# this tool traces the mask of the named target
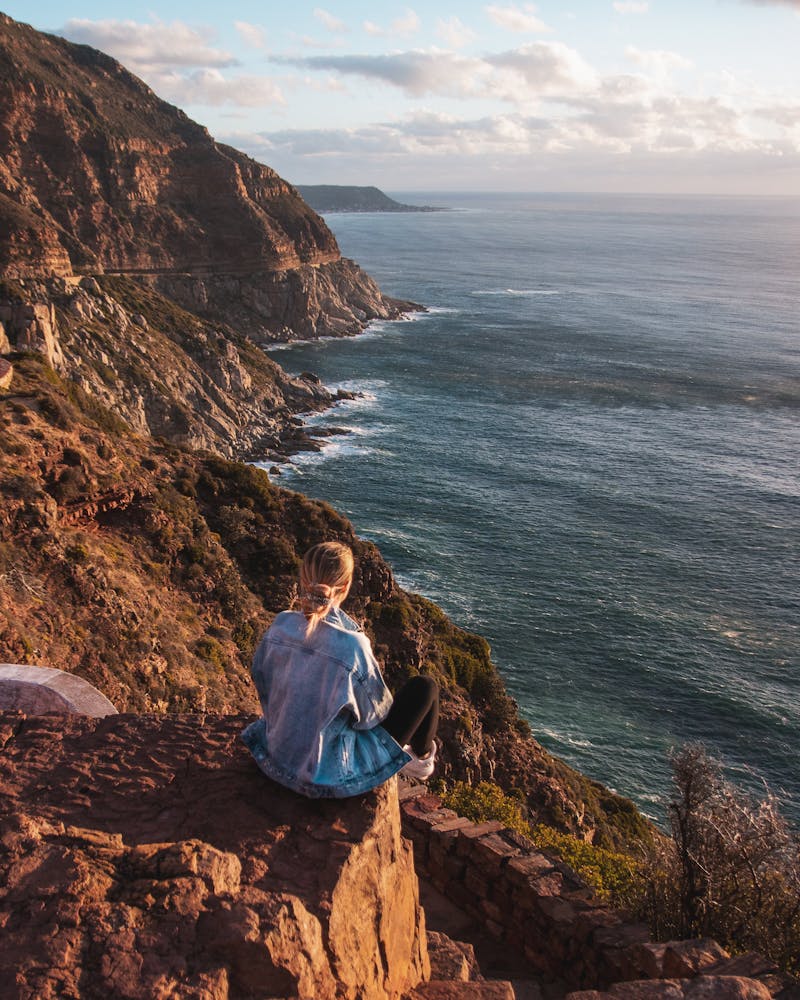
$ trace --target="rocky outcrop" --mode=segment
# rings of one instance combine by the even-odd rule
[[[385,297],[375,282],[352,261],[342,258],[320,266],[302,265],[296,268],[255,273],[179,274],[161,274],[144,278],[149,284],[197,315],[227,323],[239,330],[246,330],[249,337],[263,344],[286,339],[311,339],[322,336],[346,336],[360,332],[370,320],[398,318],[405,312],[419,307]]]
[[[338,245],[327,226],[273,170],[220,143],[104,53],[41,33],[0,14],[0,269],[7,277],[20,278],[109,273],[176,277],[176,287],[187,280],[204,300],[204,314],[217,320],[228,307],[228,289],[234,284],[243,296],[229,321],[237,320],[239,332],[247,334],[251,325],[246,300],[273,300],[274,306],[254,309],[257,335],[270,338],[323,333],[354,333],[370,318],[398,316],[407,305],[386,298],[353,266],[342,267]],[[333,307],[328,318],[308,321],[308,298]],[[291,300],[293,286],[310,290]]]
[[[316,447],[301,430],[294,414],[329,407],[337,398],[316,380],[291,377],[221,319],[219,323],[205,322],[162,296],[125,277],[77,278],[26,279],[23,283],[6,281],[0,289],[0,351],[38,353],[73,385],[119,417],[135,433],[166,438],[182,446],[212,450],[223,455],[271,460],[299,447]]]
[[[0,302],[0,353],[8,353],[13,350],[43,354],[53,368],[63,371],[66,366],[58,330],[54,305],[51,300],[37,301],[22,301],[18,299],[7,299]]]
[[[223,1000],[256,996],[307,998],[398,998],[430,975],[411,847],[401,837],[395,782],[365,796],[348,800],[311,802],[272,784],[259,772],[238,739],[245,717],[181,717],[111,716],[105,719],[0,714],[0,790],[5,798],[0,828],[0,992],[4,998],[99,998]]]

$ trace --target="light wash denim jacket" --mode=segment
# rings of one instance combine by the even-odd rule
[[[412,759],[379,724],[387,716],[392,700],[368,639],[356,623],[340,609],[332,608],[306,640],[306,618],[299,610],[279,613],[256,649],[251,672],[264,714],[242,732],[242,738],[264,774],[286,787],[311,797],[345,797],[360,794],[387,780]]]

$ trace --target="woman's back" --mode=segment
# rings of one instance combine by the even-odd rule
[[[339,607],[332,608],[309,634],[305,615],[291,610],[278,615],[261,641],[254,658],[252,672],[264,714],[257,734],[264,758],[245,740],[262,768],[279,782],[310,795],[349,795],[365,790],[397,771],[409,758],[377,724],[388,714],[392,701],[367,637]]]

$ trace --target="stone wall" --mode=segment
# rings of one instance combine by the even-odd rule
[[[573,990],[604,990],[612,985],[650,979],[649,992],[618,994],[629,998],[667,996],[677,980],[716,978],[757,981],[751,991],[753,997],[767,994],[784,998],[800,996],[795,984],[762,956],[750,955],[732,958],[713,940],[652,943],[647,926],[630,921],[597,897],[567,864],[535,848],[531,841],[495,821],[475,823],[442,806],[441,800],[421,786],[404,785],[400,792],[404,834],[413,841],[416,867],[440,892],[485,927],[488,934],[524,954],[528,963],[544,977],[562,981]],[[728,997],[728,993],[717,984],[707,996]],[[667,993],[656,993],[654,980],[662,980]]]

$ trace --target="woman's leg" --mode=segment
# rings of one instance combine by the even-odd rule
[[[439,709],[439,688],[434,680],[426,676],[417,676],[410,679],[395,696],[389,714],[381,724],[401,746],[409,745],[418,757],[426,756],[431,750],[438,725]]]

